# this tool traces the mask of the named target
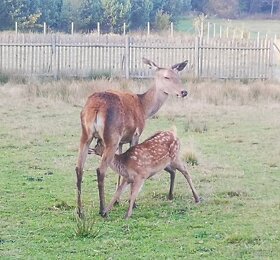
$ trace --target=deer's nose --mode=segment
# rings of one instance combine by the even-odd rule
[[[181,96],[184,97],[188,95],[188,92],[186,90],[182,90],[181,92]]]

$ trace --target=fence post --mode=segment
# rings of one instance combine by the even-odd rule
[[[202,38],[204,35],[204,21],[202,20],[200,24],[200,37]]]
[[[123,35],[126,35],[126,23],[124,23],[123,26]]]
[[[174,30],[173,23],[172,21],[170,25],[170,29],[171,37],[175,36],[174,35]]]
[[[196,37],[195,40],[194,56],[194,68],[195,78],[198,79],[199,77],[199,61],[200,63],[199,54],[199,41],[200,43],[199,37]]]
[[[19,23],[15,22],[15,29],[16,35],[18,32],[18,24]]]
[[[51,61],[52,67],[52,71],[54,79],[56,80],[58,79],[59,69],[59,57],[60,59],[57,47],[57,37],[54,35],[52,38],[52,63]]]
[[[214,22],[213,27],[213,36],[215,39],[216,35],[216,24]]]
[[[147,25],[147,34],[149,37],[150,33],[150,22],[148,22]]]
[[[274,40],[270,39],[270,49],[269,53],[270,51],[269,60],[270,72],[269,79],[272,79],[273,78],[273,74],[274,58],[274,48],[273,41]]]
[[[129,36],[126,36],[125,39],[125,78],[128,79],[129,79],[130,75],[129,65],[130,63],[130,40]]]
[[[99,37],[100,35],[100,24],[101,23],[97,22],[97,33]]]
[[[46,30],[47,32],[46,27],[46,22],[44,22],[43,25],[43,34],[46,35]]]
[[[71,22],[71,35],[75,34],[74,33],[74,24],[75,23]]]

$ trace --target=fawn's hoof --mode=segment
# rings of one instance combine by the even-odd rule
[[[204,200],[202,199],[204,198],[200,197],[195,199],[195,203],[197,203],[197,204],[202,202]]]
[[[118,206],[120,203],[118,200],[114,202],[114,206]]]

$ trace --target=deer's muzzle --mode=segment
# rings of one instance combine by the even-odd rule
[[[182,90],[181,92],[181,96],[184,97],[188,95],[188,92],[186,90]]]

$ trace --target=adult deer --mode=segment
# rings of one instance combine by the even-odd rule
[[[162,170],[167,168],[175,174],[176,170],[180,171],[186,179],[192,191],[194,199],[196,203],[200,202],[199,196],[192,182],[191,177],[188,172],[185,165],[182,162],[180,158],[180,143],[174,131],[159,131],[143,142],[132,147],[122,154],[116,154],[110,164],[110,168],[123,177],[121,185],[118,188],[109,205],[104,209],[104,215],[106,215],[112,208],[114,204],[120,197],[122,193],[129,183],[131,186],[131,192],[130,196],[129,207],[125,217],[127,220],[132,214],[133,206],[137,196],[146,179],[147,179]],[[101,157],[104,151],[104,147],[101,141],[98,141],[93,152]],[[168,195],[171,193],[173,198],[173,186]]]
[[[154,85],[142,94],[125,93],[113,91],[97,92],[88,97],[88,99],[80,115],[81,119],[82,133],[80,141],[78,160],[76,168],[77,182],[77,212],[80,217],[82,216],[81,186],[83,174],[83,170],[90,144],[94,138],[102,141],[104,145],[104,150],[99,167],[97,169],[97,177],[99,193],[100,207],[100,214],[103,214],[105,204],[104,191],[104,179],[107,168],[112,161],[116,152],[123,144],[128,143],[132,145],[136,144],[144,128],[145,120],[156,113],[167,99],[168,95],[175,95],[179,97],[185,97],[187,94],[177,72],[183,70],[187,64],[187,61],[173,65],[171,68],[162,68],[158,66],[153,62],[147,59],[143,58],[143,62],[156,70]]]

